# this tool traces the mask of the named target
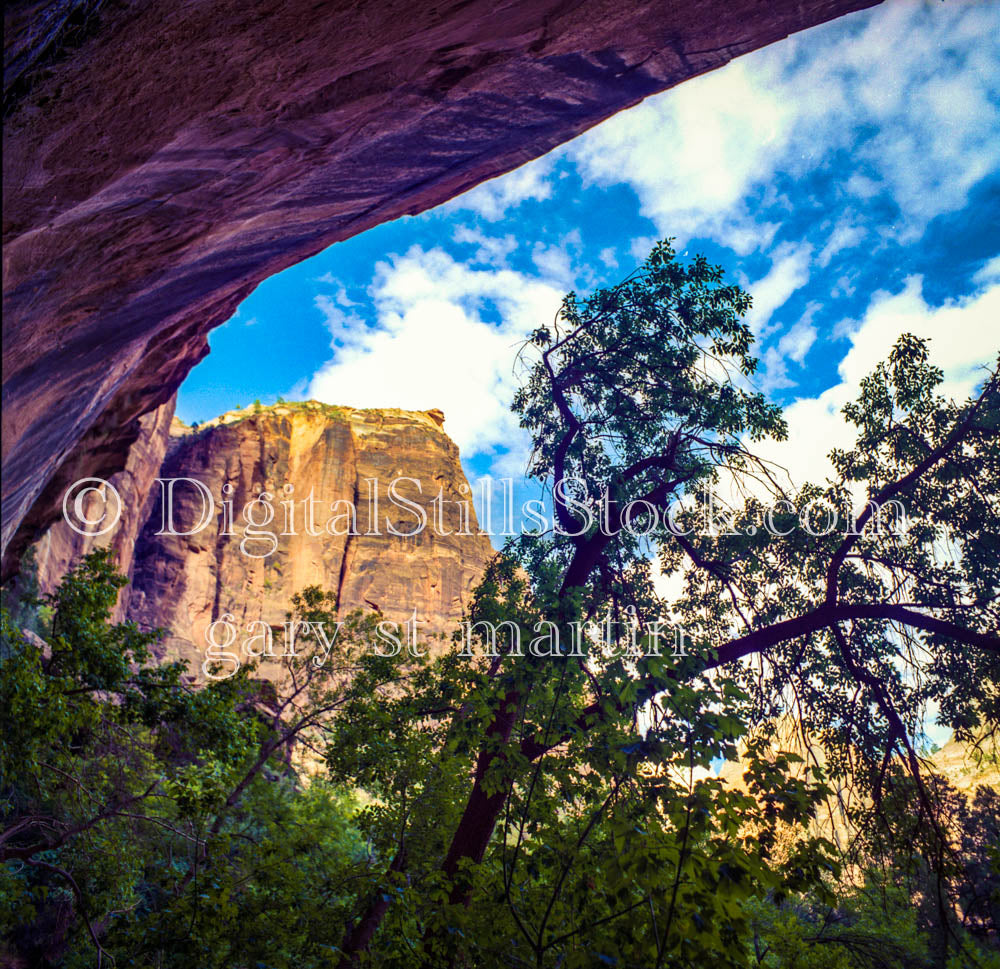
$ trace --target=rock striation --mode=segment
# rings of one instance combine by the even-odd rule
[[[355,410],[312,402],[235,411],[196,429],[175,421],[149,518],[136,544],[128,617],[146,628],[166,628],[162,657],[188,659],[193,673],[205,662],[208,625],[226,614],[239,632],[237,647],[262,628],[247,626],[257,620],[275,629],[275,651],[282,651],[279,635],[294,593],[314,584],[334,592],[341,614],[356,608],[375,611],[387,620],[402,624],[416,613],[420,648],[434,649],[433,634],[451,632],[493,552],[489,539],[481,535],[456,446],[443,431],[441,411]],[[204,490],[183,479],[196,479]]]
[[[3,201],[4,286],[2,538],[6,570],[26,544],[58,515],[62,485],[82,477],[121,470],[143,415],[166,403],[194,364],[207,352],[206,337],[261,280],[341,239],[403,214],[421,211],[536,157],[626,106],[790,33],[877,2],[868,0],[701,0],[623,3],[614,0],[452,0],[434,4],[385,0],[319,5],[301,0],[265,5],[226,0],[126,0],[16,0],[5,7]]]

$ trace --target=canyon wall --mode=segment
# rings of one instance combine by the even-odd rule
[[[154,484],[167,450],[176,400],[172,399],[140,418],[141,433],[127,452],[124,470],[113,474],[97,491],[78,491],[68,498],[63,516],[53,523],[34,547],[38,592],[44,595],[55,591],[64,575],[93,549],[106,547],[112,549],[119,570],[131,579],[135,544],[141,529],[151,513],[154,499]],[[119,622],[126,615],[131,589],[127,586],[121,590],[113,619]],[[76,508],[76,499],[79,494],[81,504]],[[99,521],[107,513],[107,520]]]
[[[952,735],[942,748],[921,759],[925,784],[931,774],[941,777],[971,803],[979,787],[996,788],[1000,785],[1000,765],[988,755],[989,743],[982,744],[986,751],[977,750],[973,745],[961,742]],[[836,791],[818,807],[816,816],[810,827],[811,833],[830,839],[841,851],[847,851],[859,832],[849,818],[850,810],[867,809],[871,804],[868,792],[842,780],[826,776],[825,781]],[[781,754],[790,754],[801,760],[789,762],[789,774],[797,778],[804,778],[808,768],[820,767],[826,772],[829,768],[826,754],[818,737],[809,738],[800,721],[787,713],[777,721],[775,732],[766,748],[765,759],[772,762]],[[738,745],[740,759],[723,763],[719,772],[720,779],[729,787],[744,793],[750,791],[744,773],[749,767],[745,740]]]
[[[875,0],[638,0],[450,0],[431,4],[388,0],[319,4],[295,0],[265,6],[229,0],[15,1],[5,6],[3,202],[4,281],[2,540],[8,572],[25,545],[58,515],[64,487],[78,478],[121,471],[143,416],[168,401],[193,365],[207,352],[206,338],[263,279],[329,245],[387,220],[428,208],[523,163],[645,97],[816,23],[874,4]]]
[[[375,611],[400,624],[416,613],[421,649],[434,649],[434,633],[450,634],[493,552],[489,540],[480,533],[456,446],[443,431],[440,411],[354,410],[310,402],[237,411],[195,429],[174,421],[171,442],[159,477],[198,479],[212,499],[187,482],[157,487],[148,521],[137,540],[128,616],[145,628],[166,628],[160,657],[187,659],[194,674],[205,660],[206,630],[212,621],[227,613],[241,633],[237,646],[251,637],[246,624],[257,620],[281,630],[293,594],[312,584],[333,591],[342,614],[355,608]]]

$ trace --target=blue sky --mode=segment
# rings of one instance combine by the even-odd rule
[[[794,36],[620,114],[553,152],[434,210],[378,227],[265,281],[210,338],[212,351],[181,387],[177,414],[186,422],[206,420],[242,404],[309,397],[352,407],[442,408],[469,475],[517,476],[523,471],[526,443],[506,408],[514,391],[513,360],[520,337],[555,313],[564,292],[617,282],[644,258],[656,237],[675,236],[680,252],[701,252],[722,265],[755,297],[751,318],[762,363],[758,384],[789,409],[790,440],[772,451],[796,481],[824,476],[826,450],[845,441],[840,408],[901,331],[932,337],[932,351],[954,395],[966,395],[1000,344],[1000,3],[891,1]]]

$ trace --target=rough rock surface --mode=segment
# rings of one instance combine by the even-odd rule
[[[5,5],[4,151],[3,547],[16,553],[58,514],[62,483],[122,468],[142,415],[164,403],[207,349],[206,337],[261,280],[330,244],[400,215],[423,210],[547,151],[628,105],[794,32],[878,0],[638,0],[447,0],[435,4],[389,0],[320,4],[298,0],[266,5],[226,0],[34,0]]]
[[[258,619],[280,631],[293,593],[314,584],[337,592],[341,613],[357,608],[378,610],[385,619],[403,623],[416,611],[421,649],[433,648],[432,633],[451,631],[493,550],[479,529],[456,447],[443,431],[441,411],[353,410],[313,402],[233,412],[196,430],[174,421],[173,438],[159,477],[198,479],[209,489],[216,511],[198,531],[207,502],[192,484],[175,484],[172,527],[177,534],[155,534],[170,529],[161,487],[137,545],[128,617],[147,627],[167,628],[163,657],[188,659],[195,673],[205,660],[206,630],[212,621],[228,613],[239,630],[238,648],[262,627],[247,631],[247,624]],[[426,510],[426,527],[419,530],[418,512],[389,496],[393,480],[405,478],[396,484],[397,495]],[[270,507],[275,519],[257,531],[246,523],[266,521]],[[280,653],[283,641],[276,635],[273,648]],[[270,497],[249,507],[263,492]],[[305,518],[310,500],[312,520]]]
[[[85,520],[96,522],[105,512],[110,517],[91,529],[74,518],[79,530],[73,529],[63,516],[53,524],[34,547],[38,589],[42,595],[54,592],[63,576],[89,552],[99,547],[110,547],[113,551],[120,571],[131,578],[135,542],[151,511],[154,498],[153,485],[167,450],[176,399],[172,398],[167,403],[140,418],[141,432],[135,443],[129,448],[124,469],[112,475],[108,481],[118,497],[111,496],[103,486],[99,495],[93,492],[82,495],[81,508]],[[127,611],[130,586],[121,590],[113,619],[120,620]],[[66,503],[69,516],[75,516],[74,500]],[[104,534],[91,534],[100,529]]]

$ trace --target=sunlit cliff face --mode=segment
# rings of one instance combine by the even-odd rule
[[[314,584],[331,591],[342,614],[358,607],[399,623],[416,618],[425,646],[459,619],[493,549],[488,538],[481,533],[456,447],[442,430],[442,412],[366,411],[312,403],[245,410],[195,430],[176,423],[171,446],[156,483],[150,515],[137,541],[128,616],[148,628],[167,628],[166,655],[192,660],[192,668],[202,666],[210,624],[227,614],[242,641],[284,622],[294,593]]]

